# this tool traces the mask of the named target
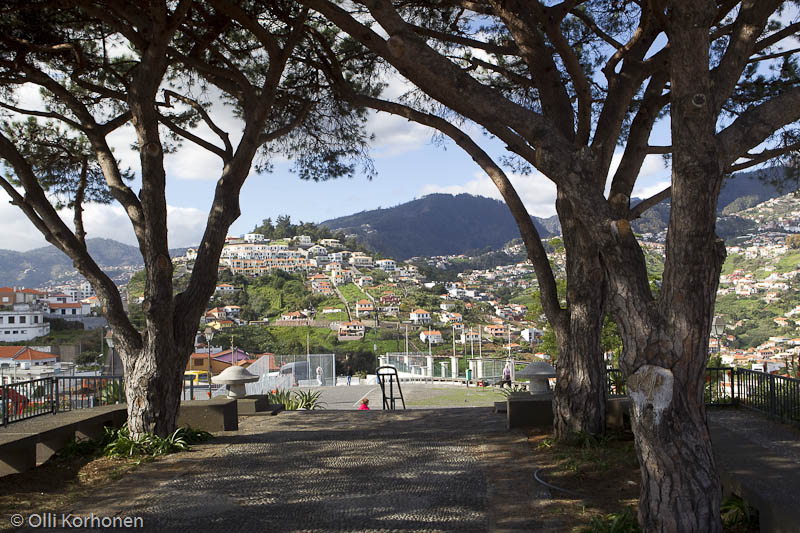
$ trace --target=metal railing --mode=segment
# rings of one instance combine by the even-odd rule
[[[2,420],[3,426],[16,422],[47,414],[54,414],[58,412],[58,404],[56,399],[58,394],[58,382],[51,377],[37,379],[2,385],[2,402],[0,406],[2,410]]]
[[[789,422],[800,423],[800,380],[744,369],[737,369],[737,399],[740,405],[763,412]]]
[[[121,403],[125,402],[124,380],[122,376],[104,376],[59,376],[55,378],[57,385],[57,399],[59,411],[67,411]]]
[[[704,389],[704,400],[707,405],[738,405],[756,410],[787,422],[800,423],[800,379],[790,378],[741,368],[727,367],[714,367],[706,369]],[[625,378],[618,367],[606,371],[606,395],[610,397],[627,395],[628,390]]]

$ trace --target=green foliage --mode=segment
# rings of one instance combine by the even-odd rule
[[[593,517],[588,527],[581,530],[587,533],[636,533],[642,531],[637,522],[636,511],[634,507],[627,507],[621,512],[608,514],[601,517]]]
[[[152,434],[147,434],[138,439],[132,439],[127,424],[120,429],[106,428],[103,438],[106,443],[103,449],[103,454],[112,457],[133,458],[140,462],[146,461],[159,456],[187,450],[194,444],[206,441],[212,437],[210,433],[185,427],[178,428],[167,437],[162,437]]]
[[[325,403],[321,401],[321,391],[303,390],[298,390],[293,392],[298,406],[297,409],[313,410],[324,409]]]
[[[286,410],[315,410],[324,409],[325,403],[321,401],[321,391],[276,389],[267,393],[267,395],[271,404],[283,404]]]
[[[512,393],[527,392],[527,387],[522,385],[516,384],[512,384],[512,387],[502,387],[499,392],[507,399]]]
[[[100,392],[100,399],[103,405],[106,405],[125,402],[125,395],[123,383],[116,381],[112,381],[105,386]]]
[[[723,525],[727,528],[746,526],[752,526],[754,527],[758,525],[758,517],[757,512],[751,507],[741,498],[735,495],[731,495],[720,504],[720,509]]]

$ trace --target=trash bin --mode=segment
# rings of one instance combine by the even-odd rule
[[[472,378],[472,371],[471,369],[467,369],[466,372],[466,385],[468,386]]]

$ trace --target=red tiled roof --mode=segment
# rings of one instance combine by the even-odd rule
[[[25,346],[0,346],[0,358],[6,359],[10,358],[14,358],[15,356],[26,348]]]
[[[82,308],[82,304],[80,303],[54,303],[52,302],[48,304],[51,309],[74,308],[78,309]]]
[[[13,358],[16,360],[37,360],[52,359],[56,359],[55,355],[51,353],[43,352],[27,348],[25,350],[18,354]]]

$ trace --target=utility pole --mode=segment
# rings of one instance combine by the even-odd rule
[[[471,327],[470,329],[470,357],[474,359],[474,337],[473,332]]]
[[[405,352],[406,358],[408,355],[408,325],[405,325]]]
[[[455,336],[455,325],[453,325],[452,328],[452,341],[453,353],[453,357],[457,356],[456,355]]]

